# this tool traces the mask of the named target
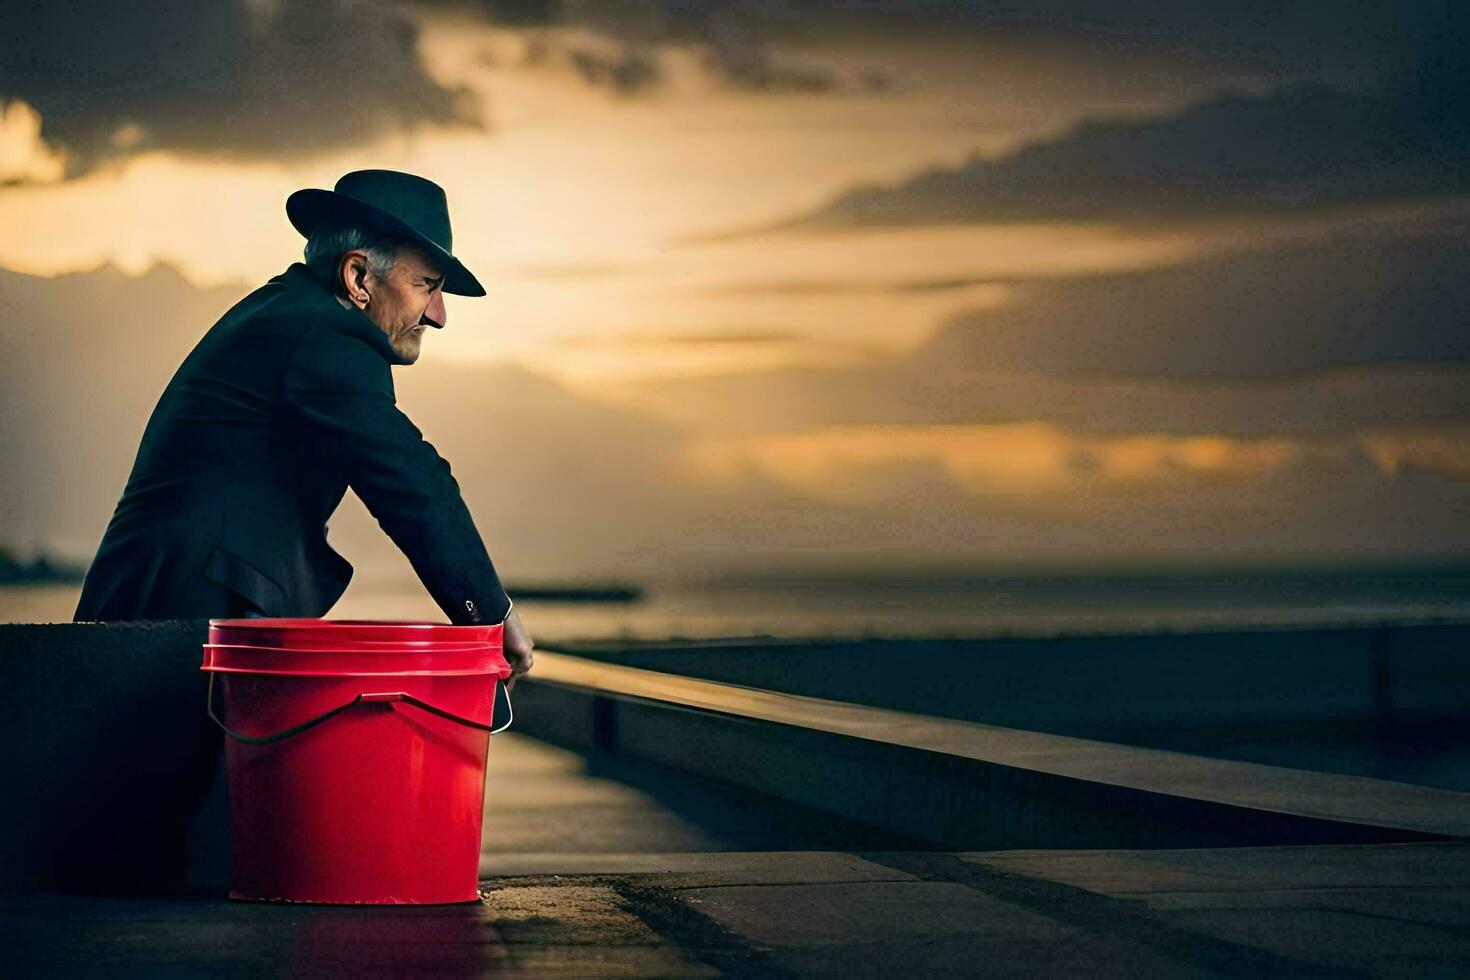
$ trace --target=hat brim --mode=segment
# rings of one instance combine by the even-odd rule
[[[451,294],[475,297],[486,295],[486,291],[473,274],[455,257],[439,245],[387,212],[353,198],[331,191],[309,188],[296,191],[287,198],[286,209],[288,218],[297,231],[309,238],[317,223],[326,218],[350,218],[383,228],[401,235],[419,245],[442,265],[445,277],[443,291]]]

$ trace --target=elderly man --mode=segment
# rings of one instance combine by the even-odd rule
[[[503,650],[514,672],[507,687],[531,667],[533,642],[512,607],[447,464],[396,405],[391,366],[416,362],[426,329],[446,326],[444,293],[483,297],[485,289],[454,255],[445,193],[432,181],[395,171],[367,170],[344,175],[331,191],[306,188],[289,196],[285,209],[291,222],[307,239],[304,258],[237,303],[207,332],[173,375],[148,422],[131,474],[85,581],[74,620],[112,620],[324,616],[345,590],[353,569],[326,541],[327,522],[350,485],[409,561],[432,597],[453,624],[503,623]],[[108,802],[129,816],[107,841],[119,854],[100,863],[149,868],[140,888],[183,881],[191,819],[200,843],[188,875],[205,881],[222,879],[227,840],[222,809],[204,805],[208,796],[223,804],[220,732],[204,719],[202,673],[198,725],[177,735],[188,740],[194,762],[161,796]]]
[[[504,651],[517,677],[531,667],[533,642],[512,607],[446,462],[396,405],[390,366],[416,362],[426,329],[447,324],[443,293],[483,297],[485,289],[453,254],[446,196],[438,184],[405,172],[366,169],[344,175],[332,190],[298,190],[285,202],[288,219],[307,239],[303,263],[295,263],[232,307],[203,337],[169,382],[146,428],[133,470],[86,578],[74,620],[324,616],[345,590],[353,569],[326,541],[326,523],[350,486],[409,560],[427,590],[453,624],[504,622]]]

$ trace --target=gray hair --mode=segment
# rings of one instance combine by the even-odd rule
[[[366,252],[369,257],[369,270],[375,277],[384,277],[396,262],[399,250],[406,240],[403,236],[368,225],[329,219],[325,219],[314,227],[304,247],[304,261],[309,271],[319,280],[330,285],[337,295],[347,295],[340,273],[342,259],[349,251],[358,250]]]

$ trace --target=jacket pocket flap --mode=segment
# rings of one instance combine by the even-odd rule
[[[267,616],[277,616],[286,605],[286,592],[280,585],[250,562],[236,554],[221,547],[216,547],[211,554],[203,570],[204,576],[243,597]]]

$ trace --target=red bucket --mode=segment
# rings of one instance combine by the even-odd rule
[[[202,669],[210,673],[209,713],[225,731],[231,826],[232,873],[230,898],[340,904],[432,904],[476,901],[487,751],[496,690],[511,671],[502,653],[502,625],[451,626],[442,624],[284,619],[211,620]]]

